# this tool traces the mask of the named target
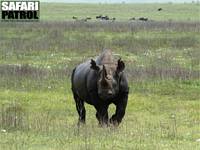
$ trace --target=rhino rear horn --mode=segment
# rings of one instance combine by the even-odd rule
[[[99,66],[95,64],[97,63],[92,59],[91,60],[90,64],[91,64],[90,68],[95,70],[98,71],[100,70]]]

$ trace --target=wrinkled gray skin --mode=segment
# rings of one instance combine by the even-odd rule
[[[79,123],[85,123],[86,111],[84,106],[84,102],[85,102],[94,106],[96,110],[96,117],[98,120],[100,125],[108,124],[110,122],[111,124],[118,125],[122,120],[125,114],[125,111],[128,99],[128,93],[129,91],[127,79],[123,71],[125,67],[124,63],[120,58],[117,62],[113,58],[111,50],[104,50],[101,55],[96,58],[98,59],[85,62],[77,66],[73,71],[71,79],[72,85],[72,90],[74,98],[76,103],[76,107],[79,115]],[[109,120],[108,115],[108,106],[112,103],[116,105],[116,112]]]

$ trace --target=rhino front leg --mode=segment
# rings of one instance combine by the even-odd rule
[[[108,118],[109,120],[108,115],[108,106],[106,105],[107,106],[96,107],[97,112],[96,113],[96,117],[99,122],[99,125],[104,126],[102,125],[107,125],[108,123]]]
[[[128,98],[128,94],[126,93],[127,94],[122,94],[124,95],[120,96],[120,99],[115,103],[116,107],[116,111],[114,115],[110,118],[110,123],[114,125],[119,125],[123,118],[124,117],[127,104]]]

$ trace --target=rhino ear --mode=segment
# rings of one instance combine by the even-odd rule
[[[99,71],[100,69],[98,65],[96,65],[96,63],[92,58],[90,64],[91,64],[90,68],[94,70]]]
[[[125,68],[125,64],[124,63],[121,59],[121,57],[118,61],[117,67],[117,71],[118,73],[122,72]]]

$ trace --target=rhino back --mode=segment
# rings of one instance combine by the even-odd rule
[[[72,75],[72,88],[73,92],[77,94],[81,99],[89,103],[90,103],[89,94],[90,91],[96,89],[96,79],[94,71],[91,69],[90,68],[90,61],[88,61],[86,62],[81,64],[76,67],[73,74]]]

